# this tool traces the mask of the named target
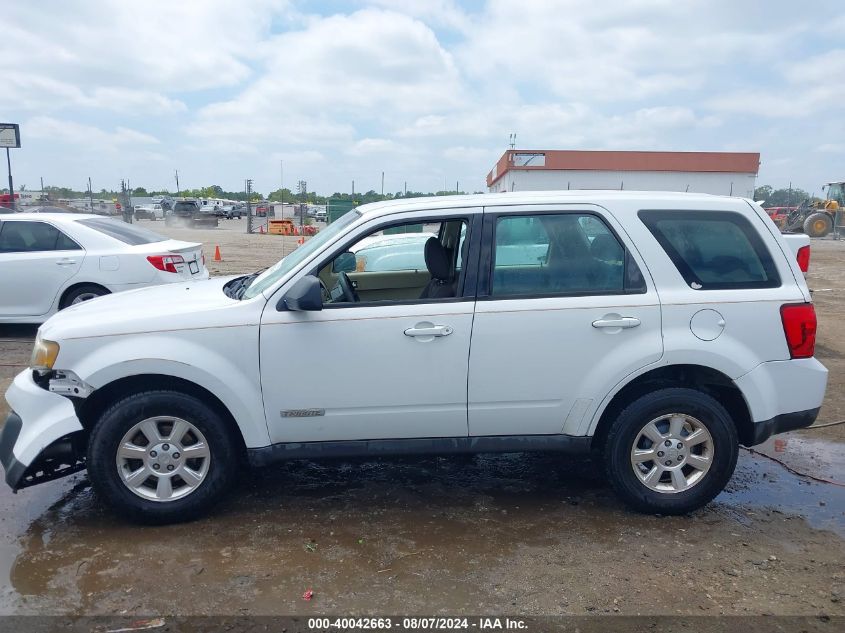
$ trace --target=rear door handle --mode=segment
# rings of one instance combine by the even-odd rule
[[[625,329],[639,326],[641,322],[638,318],[632,317],[620,317],[616,318],[610,318],[600,319],[592,322],[592,326],[596,328],[621,328]]]
[[[56,261],[56,265],[62,266],[66,266],[75,264],[77,260],[67,258],[63,258]]]
[[[439,325],[418,324],[417,326],[405,330],[404,335],[412,337],[442,337],[450,335],[454,330],[449,326]]]

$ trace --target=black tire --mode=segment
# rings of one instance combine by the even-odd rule
[[[806,235],[810,237],[823,237],[829,234],[833,228],[833,224],[831,216],[827,213],[821,212],[816,212],[808,216],[803,223],[803,229]]]
[[[109,290],[101,286],[93,284],[84,284],[74,287],[65,293],[60,300],[59,309],[64,309],[70,306],[77,300],[82,297],[86,300],[110,294]]]
[[[115,403],[105,411],[91,432],[87,455],[88,474],[95,490],[121,515],[135,522],[147,524],[165,524],[191,520],[205,513],[225,496],[237,479],[240,462],[236,443],[226,423],[216,411],[195,397],[179,392],[163,390],[156,390],[133,394]],[[184,496],[168,501],[157,501],[143,498],[130,490],[124,483],[116,465],[117,451],[123,437],[135,424],[154,416],[173,416],[181,418],[193,425],[205,436],[210,452],[208,470],[204,480],[192,491]]]
[[[626,407],[611,426],[604,449],[604,455],[608,479],[619,497],[632,508],[640,512],[673,515],[685,514],[704,506],[722,491],[734,472],[739,450],[739,443],[735,424],[723,406],[711,396],[693,389],[683,388],[666,388],[644,395]],[[709,469],[697,482],[686,490],[675,492],[662,492],[650,489],[634,472],[631,453],[640,432],[649,422],[669,413],[683,414],[697,418],[710,434],[713,444],[713,452]]]

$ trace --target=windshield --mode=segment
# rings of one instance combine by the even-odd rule
[[[131,225],[122,221],[104,218],[92,218],[78,220],[79,224],[83,225],[129,245],[140,245],[157,242],[165,241],[169,239],[149,230]]]
[[[268,269],[254,280],[243,294],[243,299],[251,299],[270,287],[313,253],[320,249],[323,245],[331,240],[360,217],[360,213],[356,211],[348,212],[301,246]]]

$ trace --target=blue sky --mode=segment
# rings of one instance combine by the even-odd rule
[[[281,185],[280,161],[284,161],[284,184],[291,188],[299,178],[320,193],[378,188],[384,170],[386,191],[450,189],[484,190],[484,178],[515,131],[518,147],[537,149],[603,149],[760,151],[762,163],[758,182],[817,191],[825,181],[845,179],[845,9],[841,2],[690,0],[474,0],[395,0],[303,2],[279,0],[89,1],[14,3],[6,8],[0,66],[0,120],[21,123],[23,147],[12,154],[15,182],[34,190],[43,176],[45,183],[83,188],[91,175],[95,189],[118,187],[121,177],[146,188],[175,190],[174,169],[185,187],[219,184],[226,189],[242,189],[244,178],[253,177],[256,189],[265,193]]]

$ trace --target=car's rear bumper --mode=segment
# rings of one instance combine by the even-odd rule
[[[815,420],[824,398],[829,371],[815,358],[761,363],[753,370],[734,381],[743,394],[754,424],[753,445],[763,442],[771,435],[809,426]]]
[[[78,471],[85,466],[76,457],[75,447],[72,440],[83,428],[69,399],[43,389],[34,382],[31,369],[19,373],[6,393],[6,399],[12,411],[0,433],[0,461],[4,468],[6,481],[14,490]]]
[[[754,423],[754,434],[751,445],[761,444],[774,435],[811,426],[818,416],[819,408],[778,415],[771,419]]]

